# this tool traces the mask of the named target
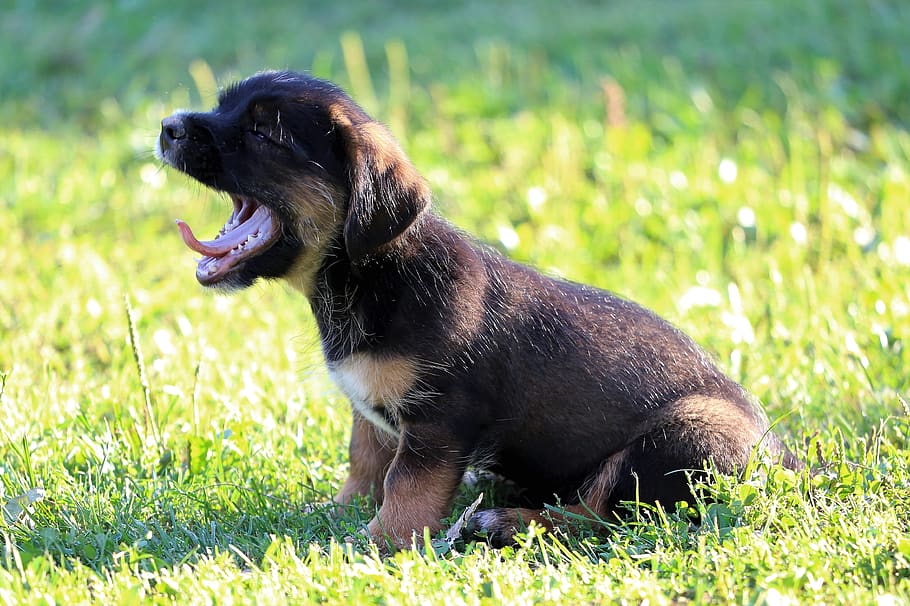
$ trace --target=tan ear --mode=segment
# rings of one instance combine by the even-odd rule
[[[367,118],[355,124],[344,110],[332,111],[333,124],[341,131],[346,151],[349,193],[349,204],[343,230],[346,251],[353,264],[360,264],[396,241],[406,232],[429,205],[431,197],[429,187],[413,166],[397,142],[383,125]]]

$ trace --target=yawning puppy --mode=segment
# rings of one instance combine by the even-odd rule
[[[623,501],[659,502],[666,506],[691,497],[686,470],[702,471],[709,462],[724,474],[742,471],[753,453],[763,453],[793,467],[800,465],[771,433],[761,408],[689,338],[650,311],[597,288],[545,277],[471,241],[430,211],[431,191],[390,134],[333,84],[291,72],[265,72],[227,88],[211,113],[177,113],[162,121],[158,158],[233,199],[233,213],[215,240],[200,242],[185,223],[177,222],[186,245],[203,255],[195,274],[203,285],[224,290],[244,288],[259,278],[283,278],[305,295],[316,318],[329,373],[354,405],[349,477],[335,499],[346,504],[356,495],[371,495],[381,506],[368,528],[374,540],[404,546],[425,527],[439,531],[467,466],[477,462],[523,487],[537,507],[526,509],[493,509],[476,513],[474,526],[501,544],[529,522],[551,523],[540,516],[544,503],[560,501],[572,512],[608,515]]]

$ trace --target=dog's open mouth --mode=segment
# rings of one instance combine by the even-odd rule
[[[198,241],[188,224],[178,219],[177,224],[185,244],[193,250],[204,255],[198,262],[196,273],[197,280],[204,285],[212,285],[223,279],[226,274],[239,264],[265,251],[279,239],[281,231],[277,219],[269,209],[252,199],[231,194],[234,208],[231,216],[221,229],[215,239],[208,241]]]

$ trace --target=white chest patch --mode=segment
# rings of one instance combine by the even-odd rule
[[[329,365],[329,374],[336,384],[349,399],[356,410],[377,427],[394,436],[398,436],[398,431],[386,418],[381,409],[386,409],[394,416],[407,393],[414,387],[416,380],[415,364],[412,360],[402,357],[383,357],[361,353],[357,353]]]

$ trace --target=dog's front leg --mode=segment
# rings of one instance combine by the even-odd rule
[[[422,543],[424,528],[428,528],[432,535],[443,527],[441,520],[450,514],[453,500],[465,470],[468,448],[463,442],[439,425],[424,423],[412,425],[403,424],[397,451],[384,481],[384,501],[377,515],[368,525],[368,531],[374,542],[382,548],[390,546],[397,548],[409,547],[414,536],[418,544]]]
[[[352,432],[349,447],[349,459],[350,469],[348,477],[334,501],[347,506],[355,496],[372,496],[377,504],[383,503],[383,484],[390,465],[396,452],[398,439],[374,425],[355,409],[353,413]]]

